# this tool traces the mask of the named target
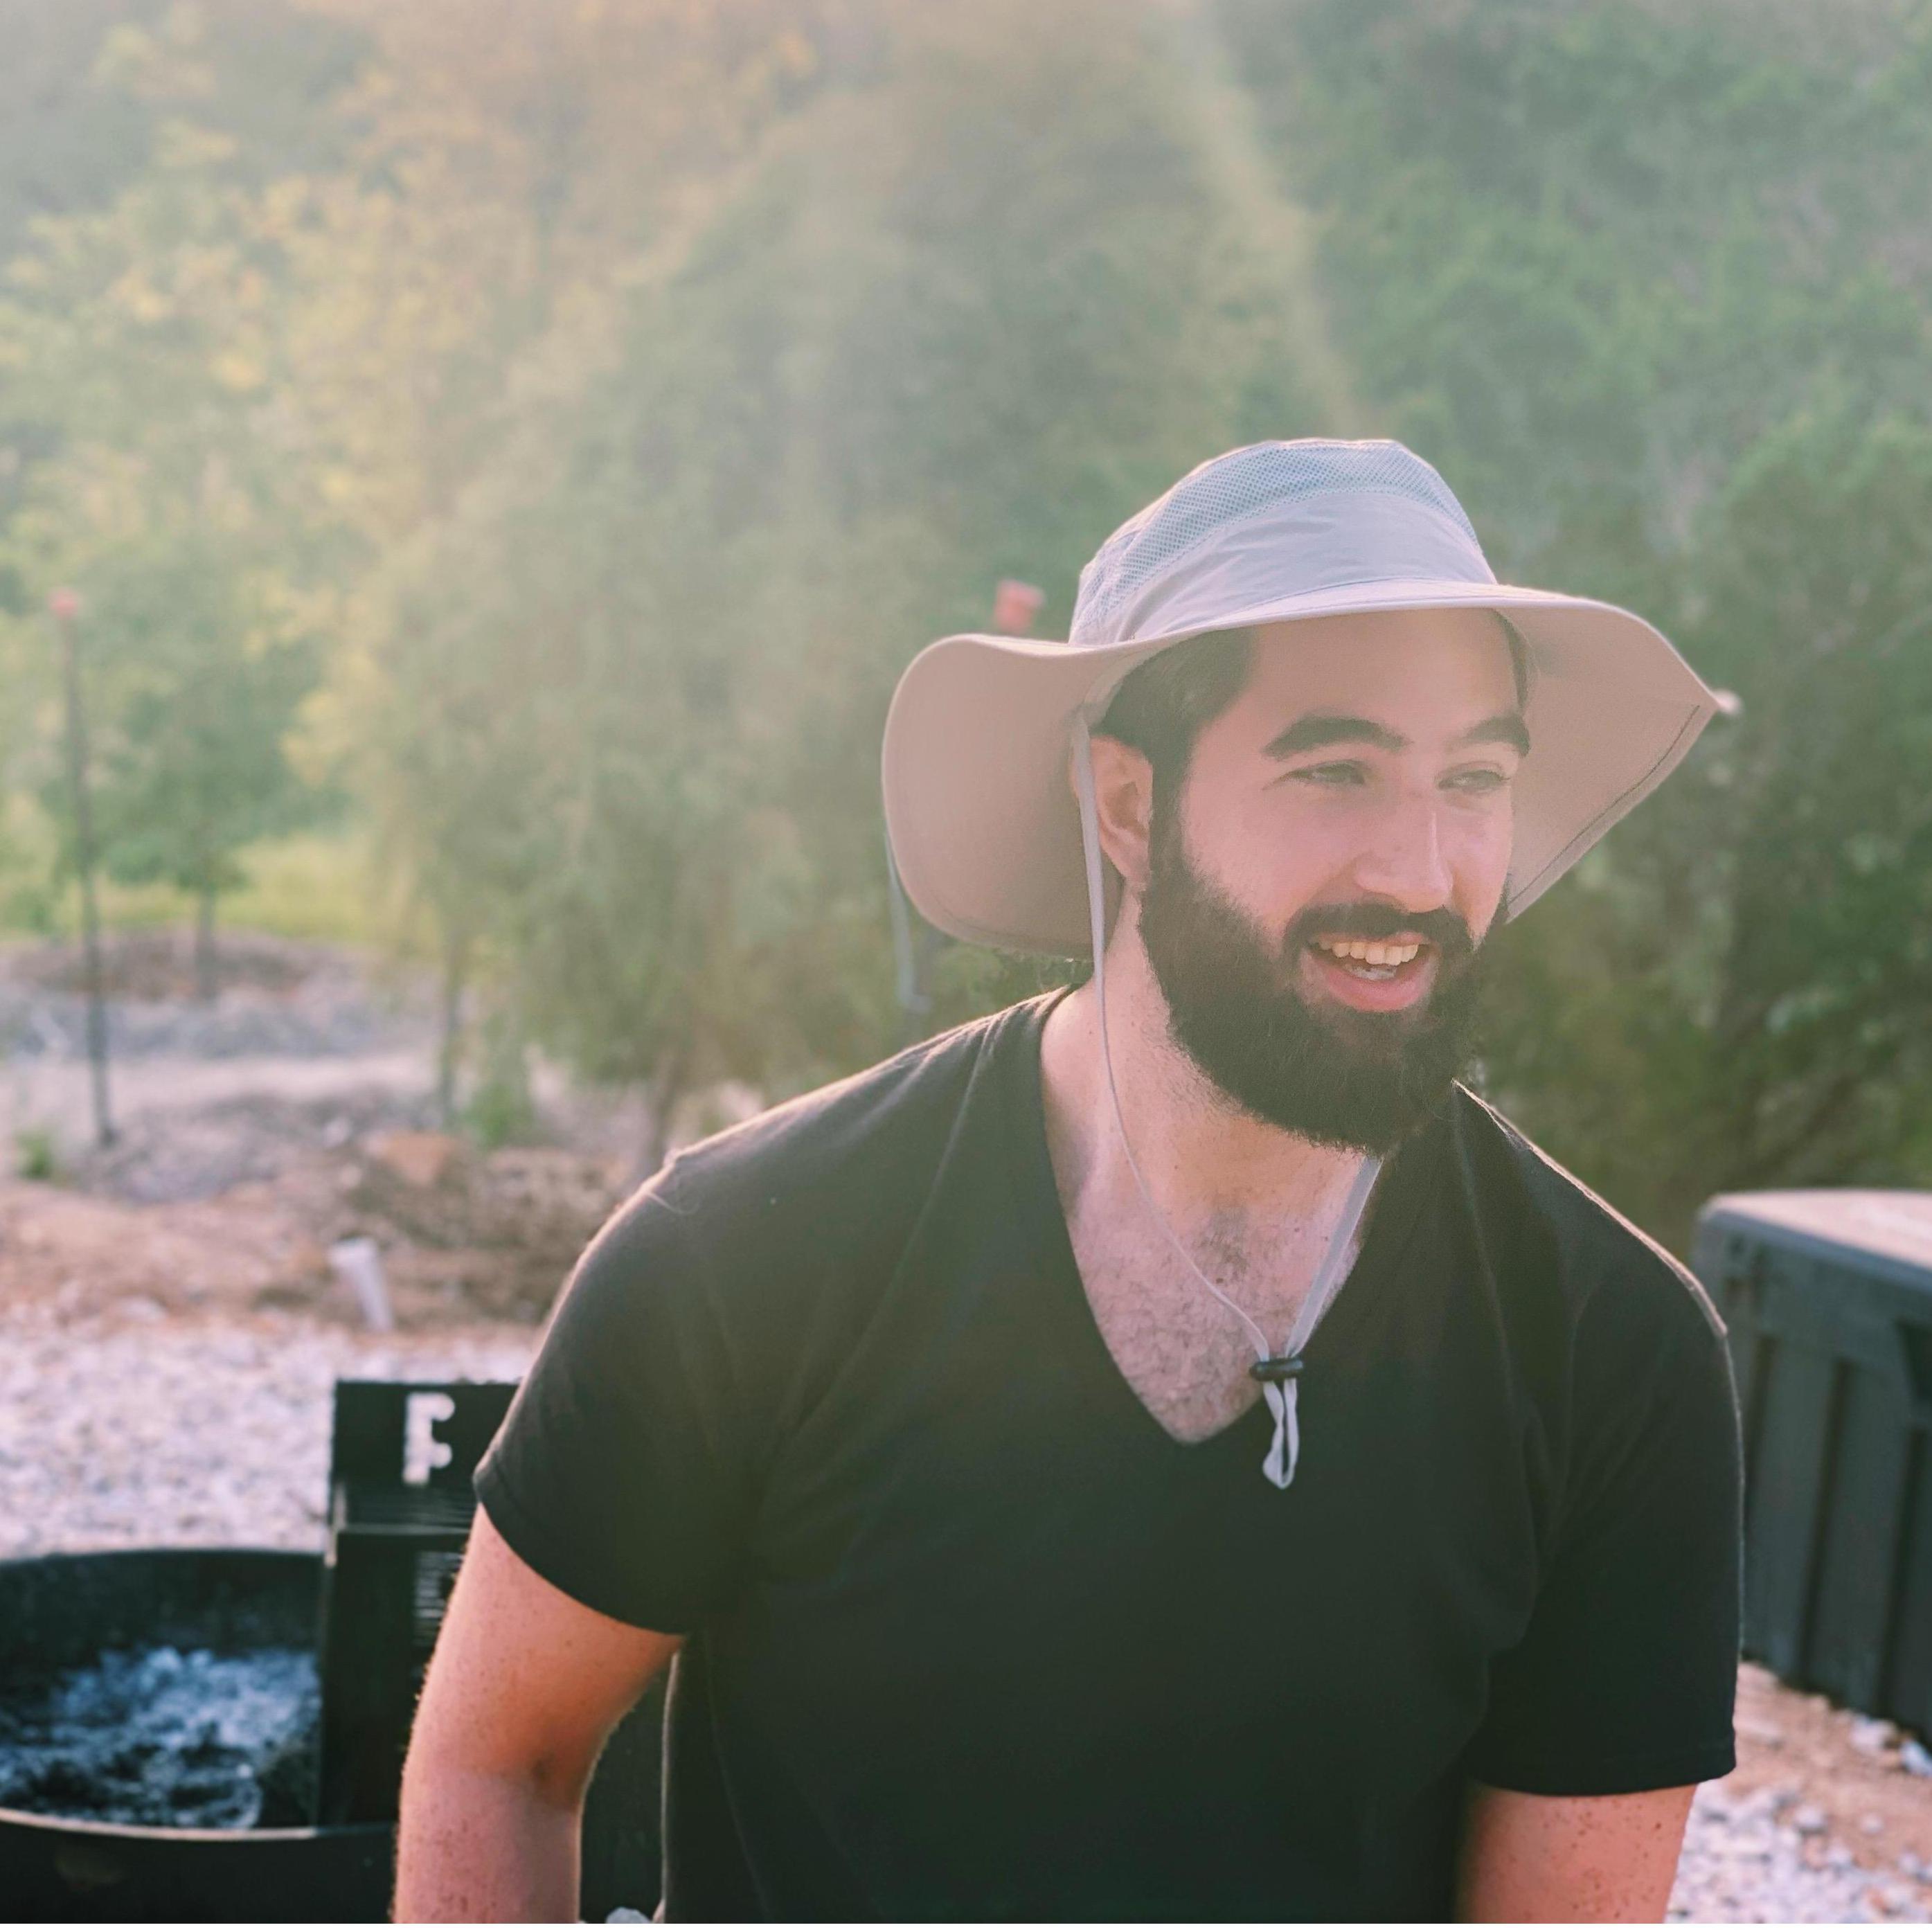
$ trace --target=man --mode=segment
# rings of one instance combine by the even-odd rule
[[[569,1917],[578,1804],[602,1738],[672,1654],[665,1909],[670,1918],[1659,1918],[1695,1784],[1730,1769],[1738,1614],[1738,1425],[1721,1328],[1690,1276],[1457,1084],[1484,943],[1670,771],[1715,709],[1713,697],[1648,625],[1601,604],[1497,584],[1441,477],[1396,444],[1260,445],[1205,464],[1118,532],[1084,572],[1070,643],[949,638],[909,668],[886,734],[887,821],[907,889],[937,924],[978,941],[1095,958],[1090,981],[961,1029],[687,1152],[620,1211],[583,1259],[479,1484],[483,1508],[427,1688],[404,1786],[400,1915]]]

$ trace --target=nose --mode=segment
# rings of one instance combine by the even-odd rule
[[[1440,908],[1452,902],[1454,879],[1445,850],[1441,820],[1442,803],[1433,793],[1406,793],[1379,815],[1372,840],[1358,859],[1353,870],[1354,883],[1363,896],[1392,901],[1406,910],[1418,913]]]

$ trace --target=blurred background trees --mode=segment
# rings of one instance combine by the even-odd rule
[[[642,1086],[656,1140],[680,1094],[728,1076],[775,1096],[864,1063],[902,1039],[877,790],[878,735],[898,670],[931,637],[982,624],[998,578],[1043,586],[1042,631],[1064,630],[1078,567],[1118,520],[1206,455],[1266,436],[1396,434],[1438,464],[1464,497],[1500,570],[1635,604],[1744,701],[1676,779],[1527,920],[1505,932],[1483,1079],[1552,1150],[1667,1239],[1718,1186],[1932,1179],[1928,1103],[1930,529],[1932,10],[1922,4],[1676,0],[991,0],[966,9],[906,0],[0,0],[0,635],[10,673],[0,735],[14,793],[33,796],[50,772],[48,590],[82,592],[110,864],[172,880],[210,910],[270,838],[305,822],[362,831],[446,983],[448,1094],[485,1023],[506,1065],[535,1042],[590,1078]],[[1054,969],[931,948],[931,1027],[1034,988]]]

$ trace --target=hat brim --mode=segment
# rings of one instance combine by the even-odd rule
[[[923,650],[902,676],[886,722],[882,771],[887,830],[904,888],[925,918],[956,938],[1004,950],[1078,958],[1090,952],[1078,814],[1069,783],[1067,756],[1076,712],[1102,700],[1135,665],[1199,631],[1094,646],[974,633],[944,638]],[[1385,580],[1307,594],[1226,615],[1216,630],[1385,610],[1474,608],[1505,611],[1530,648],[1534,670],[1526,716],[1533,747],[1515,782],[1515,839],[1508,896],[1512,916],[1525,909],[1673,770],[1720,706],[1718,699],[1658,631],[1634,614],[1600,602],[1520,586],[1457,581]]]

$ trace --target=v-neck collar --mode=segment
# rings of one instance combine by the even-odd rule
[[[1070,1358],[1082,1364],[1088,1381],[1109,1387],[1109,1401],[1128,1404],[1142,1424],[1178,1454],[1196,1456],[1274,1424],[1265,1402],[1258,1399],[1223,1426],[1190,1443],[1172,1435],[1124,1375],[1100,1326],[1074,1250],[1054,1170],[1045,1116],[1040,1051],[1046,1018],[1071,988],[1064,987],[1027,1003],[1013,1016],[1022,1022],[1022,1037],[1013,1043],[1017,1077],[1009,1084],[1015,1117],[1010,1147],[1017,1195],[1039,1228],[1046,1282],[1067,1338]],[[1300,1352],[1312,1372],[1342,1356],[1354,1331],[1374,1310],[1378,1287],[1394,1277],[1417,1223],[1430,1163],[1426,1144],[1433,1130],[1426,1126],[1385,1159],[1354,1264]]]

